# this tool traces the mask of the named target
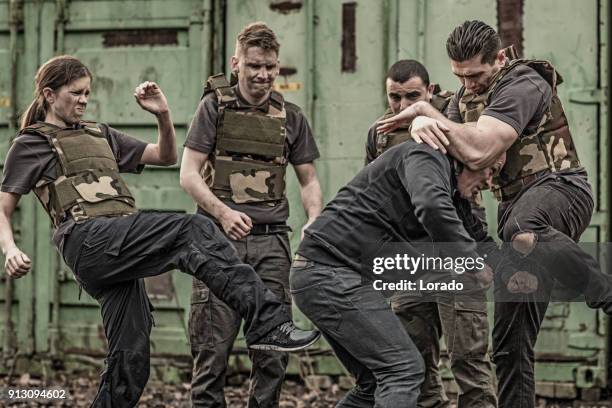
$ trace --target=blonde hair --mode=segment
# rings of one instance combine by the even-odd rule
[[[268,50],[275,51],[278,56],[279,53],[280,45],[274,32],[263,22],[253,22],[244,27],[237,36],[235,53],[237,55],[244,52],[251,47],[258,47],[268,51]]]

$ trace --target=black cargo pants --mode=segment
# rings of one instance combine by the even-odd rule
[[[201,281],[194,279],[189,325],[191,351],[194,361],[191,389],[192,406],[200,408],[226,407],[224,395],[225,377],[230,353],[240,327],[241,317],[225,303],[209,292],[208,287]],[[231,241],[235,247],[242,262],[251,265],[268,288],[290,308],[291,302],[289,291],[290,248],[287,231],[273,234],[249,235],[239,241]],[[281,389],[288,360],[288,353],[257,351],[249,351],[249,356],[252,362],[248,408],[271,408],[278,407]]]
[[[96,407],[131,407],[136,405],[149,377],[149,338],[152,322],[150,306],[142,278],[154,276],[177,268],[206,283],[212,292],[235,310],[245,320],[244,331],[247,344],[252,343],[280,324],[290,320],[290,315],[285,304],[267,289],[251,267],[241,262],[231,244],[208,218],[198,215],[144,212],[124,217],[100,217],[75,226],[65,242],[63,250],[64,259],[74,272],[77,280],[84,290],[100,303],[105,333],[110,347],[97,395],[92,405]]]
[[[546,311],[555,281],[568,288],[576,289],[591,299],[597,299],[610,293],[610,279],[600,272],[596,261],[579,247],[576,243],[589,224],[593,208],[592,194],[560,177],[554,177],[529,188],[514,201],[501,203],[498,214],[500,218],[499,236],[503,238],[512,256],[518,256],[515,264],[521,268],[532,262],[539,281],[538,290],[531,294],[512,297],[506,289],[507,279],[499,275],[495,275],[495,311],[493,335],[494,360],[498,379],[498,399],[500,408],[535,408],[534,349],[538,333]]]

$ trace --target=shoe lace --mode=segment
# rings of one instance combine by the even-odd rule
[[[284,333],[289,334],[293,331],[294,327],[293,323],[290,321],[288,321],[279,326],[279,330]]]

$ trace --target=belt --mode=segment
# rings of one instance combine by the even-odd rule
[[[262,235],[283,233],[291,231],[290,227],[284,223],[279,223],[275,224],[255,224],[251,229],[249,235]]]
[[[508,185],[498,189],[492,191],[493,194],[498,201],[508,201],[512,199],[517,196],[520,191],[526,186],[537,180],[546,176],[552,173],[550,169],[547,169],[540,171],[522,178],[513,182]]]

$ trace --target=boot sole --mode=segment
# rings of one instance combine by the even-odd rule
[[[254,350],[271,351],[288,352],[298,351],[308,347],[318,341],[322,334],[318,333],[315,337],[307,343],[299,346],[289,347],[270,344],[255,344],[248,347]]]

